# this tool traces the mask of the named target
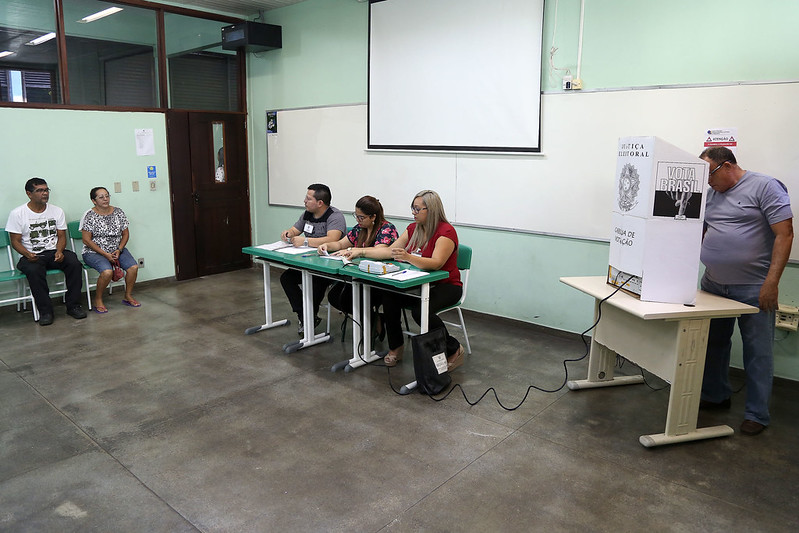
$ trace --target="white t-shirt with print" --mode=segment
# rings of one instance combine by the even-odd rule
[[[48,250],[55,250],[57,243],[57,230],[66,230],[67,226],[64,211],[59,207],[49,204],[42,213],[37,213],[31,210],[26,203],[11,211],[5,228],[7,232],[21,235],[22,244],[29,252],[38,253]]]

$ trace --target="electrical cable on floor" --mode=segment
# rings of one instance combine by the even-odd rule
[[[427,396],[437,402],[445,400],[456,388],[460,390],[465,401],[471,406],[477,405],[485,397],[491,392],[501,408],[507,411],[513,411],[519,408],[526,401],[532,389],[547,393],[553,393],[558,392],[564,388],[568,381],[568,370],[567,363],[578,362],[584,359],[590,352],[590,343],[587,341],[586,334],[595,328],[598,324],[601,318],[601,308],[603,303],[613,296],[627,284],[634,276],[630,276],[628,280],[616,287],[613,292],[598,302],[597,307],[597,317],[594,323],[587,329],[580,334],[581,339],[586,347],[585,353],[577,359],[564,359],[562,363],[565,371],[564,379],[560,386],[555,389],[547,389],[533,385],[528,386],[526,393],[520,402],[516,405],[512,407],[508,407],[503,404],[499,398],[495,388],[490,386],[476,401],[469,400],[463,388],[459,383],[454,385],[441,397]],[[390,380],[390,370],[389,373],[389,383],[396,394],[401,394],[394,387]]]
[[[651,385],[646,378],[643,367],[642,367],[634,362],[627,359],[617,353],[616,358],[616,363],[615,367],[619,369],[623,368],[624,364],[628,362],[637,368],[641,375],[643,379],[645,385],[654,391],[659,391],[667,388],[671,385],[667,383],[665,386],[657,388]]]
[[[617,286],[613,292],[598,302],[597,309],[597,319],[592,325],[580,334],[581,339],[586,347],[585,353],[577,359],[564,359],[562,363],[564,368],[564,381],[557,389],[545,389],[534,385],[530,385],[521,401],[513,407],[507,407],[500,400],[494,387],[490,387],[475,401],[469,400],[462,386],[458,383],[454,385],[441,397],[428,396],[435,401],[444,401],[456,388],[461,390],[464,400],[471,406],[477,405],[488,393],[492,393],[498,404],[504,410],[513,411],[519,408],[526,400],[533,389],[547,393],[556,393],[563,389],[568,381],[568,370],[567,363],[578,362],[584,359],[590,352],[590,345],[585,335],[597,326],[601,318],[601,307],[603,303],[613,296],[627,284],[635,276],[631,275],[625,282]],[[393,385],[390,374],[391,367],[384,364],[376,364],[379,359],[372,361],[366,361],[363,354],[363,333],[357,348],[358,356],[365,365],[369,365],[387,368],[389,387],[398,395],[405,395]],[[651,390],[656,392],[671,387],[668,383],[662,387],[657,388],[651,385],[647,379],[643,367],[617,354],[616,367],[620,369],[624,366],[625,362],[629,362],[638,368],[645,383]],[[345,314],[341,329],[342,333],[342,343],[344,339],[344,334],[347,318],[353,322],[353,327],[362,328],[361,324],[348,314]],[[746,386],[744,382],[733,394],[739,393]],[[614,285],[618,282],[619,271],[614,279]]]

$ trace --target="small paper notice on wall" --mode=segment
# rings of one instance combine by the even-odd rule
[[[736,153],[738,145],[738,135],[737,128],[710,128],[705,131],[704,149],[720,146],[724,146],[730,149],[734,153]]]
[[[135,129],[136,152],[138,156],[146,156],[155,154],[153,129]]]

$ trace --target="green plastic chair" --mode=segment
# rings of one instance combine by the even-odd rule
[[[472,258],[472,248],[459,243],[458,250],[457,266],[460,272],[463,289],[462,295],[459,301],[454,305],[443,309],[437,312],[438,315],[451,310],[456,310],[459,318],[459,323],[443,321],[448,325],[460,329],[463,333],[468,354],[472,353],[463,315],[461,307],[467,295],[467,290]]]
[[[440,315],[445,312],[453,310],[458,313],[459,323],[444,321],[446,325],[460,329],[463,334],[468,355],[472,353],[463,315],[461,307],[467,295],[467,290],[472,258],[472,248],[463,244],[458,244],[458,250],[457,267],[460,272],[463,288],[462,295],[459,301],[453,305],[440,310],[435,314]],[[407,315],[404,314],[405,326],[405,334],[411,336],[417,334],[409,331]]]
[[[5,286],[12,285],[13,289],[0,291],[0,305],[16,304],[18,311],[27,308],[27,303],[30,302],[33,310],[34,320],[38,321],[39,317],[37,309],[32,295],[28,289],[27,278],[23,273],[16,269],[9,235],[4,228],[0,228],[0,285]]]

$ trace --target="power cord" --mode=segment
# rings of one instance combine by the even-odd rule
[[[460,383],[454,385],[441,397],[436,397],[432,395],[428,395],[429,398],[437,402],[445,400],[455,389],[460,389],[464,400],[471,406],[477,405],[481,401],[491,392],[501,408],[507,411],[513,411],[519,408],[526,401],[532,389],[547,393],[556,393],[563,389],[568,381],[568,370],[567,363],[578,362],[584,359],[590,352],[590,344],[587,339],[586,334],[595,328],[601,319],[601,314],[602,304],[617,293],[625,285],[634,277],[630,275],[630,278],[622,284],[616,287],[613,292],[598,302],[597,309],[597,317],[594,323],[587,329],[580,334],[581,339],[586,347],[585,353],[577,359],[564,359],[562,363],[564,370],[564,379],[560,386],[554,389],[547,389],[534,385],[528,386],[525,395],[519,403],[512,407],[505,406],[499,398],[495,388],[490,386],[476,401],[470,401]],[[396,390],[391,382],[389,369],[389,383],[393,391],[398,394],[402,394]]]

